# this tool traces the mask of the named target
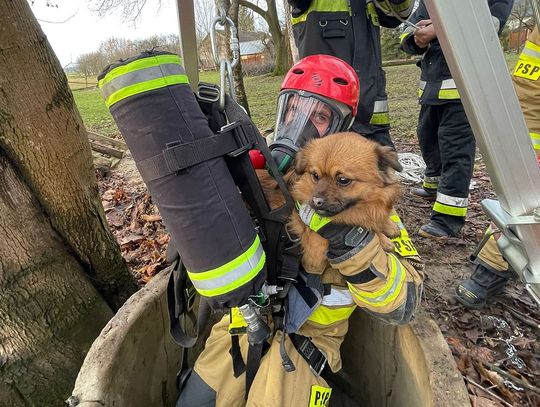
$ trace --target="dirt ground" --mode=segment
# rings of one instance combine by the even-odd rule
[[[485,198],[494,198],[490,180],[480,158],[477,158],[466,225],[461,235],[445,242],[433,242],[417,236],[417,229],[429,219],[431,204],[408,193],[409,185],[404,184],[402,197],[397,208],[425,263],[426,279],[421,312],[427,313],[437,322],[451,349],[469,390],[472,405],[480,407],[495,406],[540,406],[540,344],[537,340],[540,329],[540,314],[536,305],[519,281],[511,281],[502,294],[485,309],[480,311],[469,311],[454,300],[453,295],[456,282],[469,275],[472,269],[468,258],[485,231],[488,223],[481,210],[480,201]],[[165,251],[169,239],[157,210],[147,193],[129,154],[115,170],[106,175],[98,175],[99,186],[108,221],[119,243],[124,257],[136,278],[143,284],[166,266]],[[401,140],[397,138],[396,143],[398,151],[419,153],[417,144],[408,139]]]

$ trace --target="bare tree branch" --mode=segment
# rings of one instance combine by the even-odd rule
[[[92,10],[96,12],[101,16],[103,16],[115,10],[120,10],[122,14],[122,18],[126,21],[137,21],[140,17],[143,9],[149,0],[92,0],[91,4],[92,6]],[[157,9],[161,8],[162,0],[150,0],[157,2]]]
[[[246,0],[239,0],[239,4],[244,7],[251,9],[253,11],[258,14],[266,20],[269,18],[268,15],[267,11],[266,11],[260,7]]]

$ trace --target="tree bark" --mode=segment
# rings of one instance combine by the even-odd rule
[[[0,3],[0,148],[31,190],[59,237],[88,274],[92,282],[113,309],[117,309],[137,287],[128,272],[116,242],[108,227],[98,192],[92,160],[90,146],[82,120],[77,110],[64,73],[45,36],[33,15],[26,0],[14,0]]]
[[[240,105],[244,107],[248,115],[251,116],[248,100],[246,93],[243,79],[243,75],[241,57],[240,58],[237,65],[233,69],[233,78],[235,85],[235,89],[237,101]],[[229,16],[234,23],[239,30],[239,0],[232,0],[228,12]],[[229,50],[230,55],[229,58],[232,59],[232,50]]]
[[[295,43],[294,38],[291,19],[292,17],[291,12],[291,8],[288,3],[287,0],[283,0],[283,5],[285,12],[286,28],[285,32],[285,36],[288,40],[287,39],[288,49],[288,55],[290,63],[296,63],[299,59],[299,53]]]
[[[69,396],[80,366],[88,349],[103,327],[112,316],[112,311],[92,285],[82,265],[65,244],[64,239],[54,229],[49,218],[31,190],[0,149],[0,406],[59,406]]]

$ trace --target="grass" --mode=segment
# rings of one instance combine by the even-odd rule
[[[402,138],[415,138],[419,108],[417,96],[417,87],[420,70],[414,65],[386,67],[387,79],[387,90],[389,101],[392,129],[392,135]],[[279,76],[262,75],[255,77],[245,77],[244,81],[254,123],[262,130],[274,126],[276,103],[277,97],[283,77]],[[73,84],[73,81],[78,82],[82,79],[75,77],[70,77],[74,98],[85,124],[88,129],[108,136],[119,135],[117,128],[104,103],[99,90],[95,88],[87,89],[77,89],[77,84]],[[200,81],[219,84],[219,72],[200,72]],[[517,60],[517,54],[505,54],[508,67],[512,68]]]

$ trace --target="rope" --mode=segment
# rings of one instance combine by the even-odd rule
[[[423,175],[426,168],[426,165],[424,161],[421,156],[411,153],[398,153],[398,160],[403,167],[403,171],[398,174],[401,179],[407,182],[414,183],[421,183],[423,180]]]

